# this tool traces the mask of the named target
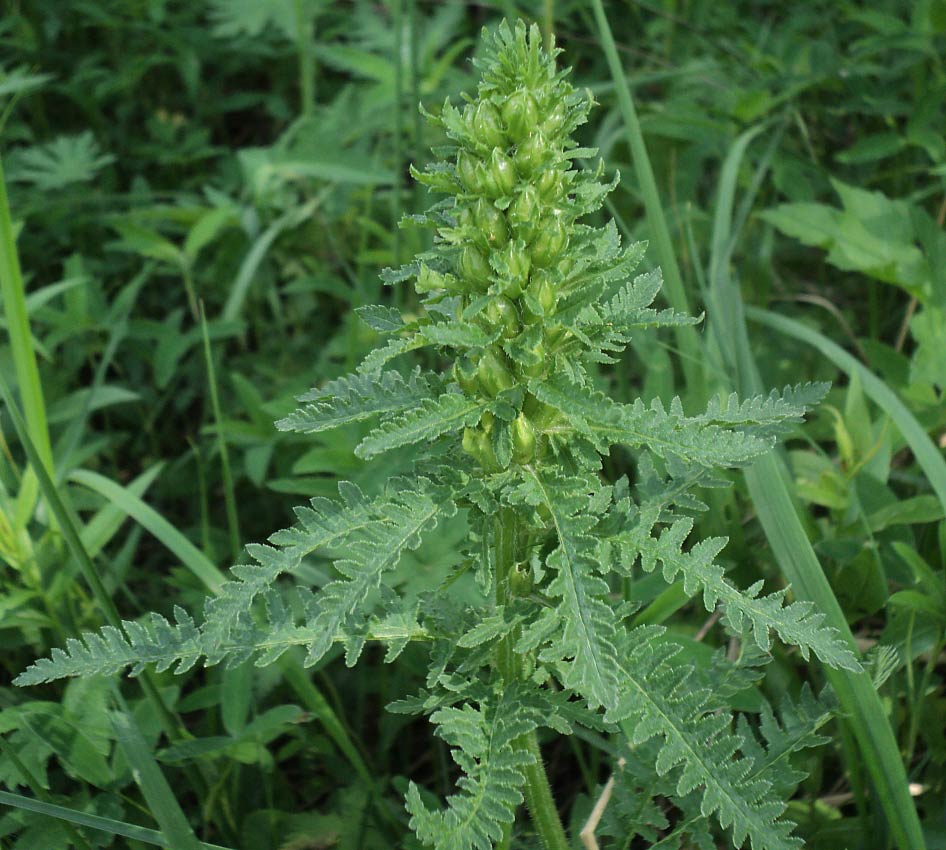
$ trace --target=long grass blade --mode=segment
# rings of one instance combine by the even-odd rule
[[[946,511],[946,460],[922,426],[896,394],[888,385],[848,352],[819,332],[795,320],[753,307],[747,307],[746,315],[749,320],[761,324],[813,347],[849,376],[857,375],[866,394],[891,417],[910,448],[918,464],[923,471],[937,497]]]
[[[601,42],[615,86],[636,174],[641,191],[647,217],[665,282],[665,289],[672,307],[679,312],[690,313],[687,295],[666,221],[661,200],[632,97],[617,50],[609,23],[601,0],[592,0],[591,4],[599,31]],[[694,391],[701,386],[701,359],[699,339],[693,325],[683,325],[674,329],[681,356],[681,363],[687,386]]]
[[[94,558],[107,546],[129,515],[110,500],[85,523],[80,533],[81,540],[90,557]],[[125,486],[126,492],[140,499],[164,469],[164,463],[156,463]]]
[[[170,847],[176,850],[199,850],[200,844],[163,773],[152,755],[150,748],[134,721],[129,708],[121,696],[116,686],[111,693],[117,709],[110,713],[111,725],[119,746],[132,769],[133,776]]]
[[[224,497],[232,559],[238,559],[241,548],[241,539],[234,487],[227,444],[223,427],[223,418],[221,410],[215,369],[203,302],[201,302],[199,310],[205,362],[212,407],[215,423],[216,439],[220,456],[223,481]]]
[[[38,458],[50,476],[54,471],[53,457],[47,422],[46,410],[30,328],[24,287],[6,190],[2,161],[0,161],[0,293],[8,331],[17,382],[23,403],[25,417],[36,444]],[[28,473],[23,483],[21,500],[24,504],[18,507],[18,518],[31,513],[38,493],[38,485],[33,473]]]
[[[36,475],[39,486],[48,505],[59,526],[68,549],[79,564],[80,570],[107,623],[120,631],[127,638],[118,610],[104,586],[92,561],[82,542],[72,514],[61,497],[49,473],[43,465],[38,451],[30,436],[28,426],[13,399],[5,380],[0,375],[0,398],[6,406],[21,444]],[[165,732],[173,739],[179,736],[181,727],[163,700],[151,676],[146,672],[139,678],[142,690],[155,707]]]
[[[68,476],[69,480],[103,496],[117,508],[131,517],[154,536],[180,560],[182,564],[212,592],[217,594],[225,579],[219,569],[179,531],[157,512],[128,489],[95,472],[84,470],[75,470]]]
[[[80,811],[5,791],[0,791],[0,803],[14,808],[55,818],[75,825],[82,826],[152,845],[163,847],[170,846],[168,838],[161,832],[125,822]],[[197,846],[205,850],[232,850],[219,845],[199,841]]]

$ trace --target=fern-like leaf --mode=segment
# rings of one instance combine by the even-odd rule
[[[207,602],[205,621],[199,628],[186,612],[176,607],[174,624],[157,614],[123,624],[125,634],[110,626],[68,641],[64,650],[54,649],[49,659],[40,659],[18,677],[17,685],[32,685],[72,676],[116,674],[129,667],[135,675],[147,664],[155,664],[160,671],[175,665],[177,672],[185,672],[203,659],[208,666],[225,660],[235,664],[258,655],[270,663],[292,645],[308,646],[308,664],[319,660],[335,641],[357,633],[362,644],[371,614],[369,594],[378,587],[385,571],[394,568],[405,551],[418,547],[422,536],[457,510],[452,500],[438,491],[435,498],[421,479],[408,485],[399,480],[392,482],[393,495],[369,502],[354,485],[341,484],[342,503],[316,498],[309,507],[298,509],[301,527],[272,535],[273,546],[247,547],[258,563],[235,568],[236,580],[225,583],[220,595]],[[328,584],[317,600],[308,605],[304,623],[297,625],[271,588],[278,576],[295,568],[303,557],[317,549],[343,546],[346,557],[336,565],[342,577]],[[254,600],[262,593],[267,593],[267,610],[262,622],[256,623],[251,614]],[[412,630],[406,627],[400,632],[386,634],[391,641],[411,639]],[[349,651],[350,660],[358,655]]]
[[[659,630],[645,626],[629,633],[625,644],[624,661],[620,669],[622,697],[618,706],[607,713],[607,720],[620,723],[627,730],[632,747],[658,737],[662,742],[656,761],[656,770],[661,776],[678,767],[676,794],[683,796],[697,790],[702,794],[701,812],[703,816],[715,815],[722,827],[731,830],[734,845],[740,848],[748,837],[754,850],[798,850],[802,845],[801,840],[791,835],[793,824],[780,818],[786,806],[772,791],[770,783],[753,773],[754,761],[748,757],[736,757],[744,741],[730,729],[731,718],[728,714],[710,712],[709,691],[694,688],[689,668],[673,661],[680,648],[671,643],[654,641]]]
[[[669,412],[656,400],[647,408],[639,400],[632,405],[617,403],[602,393],[574,383],[560,374],[541,382],[534,382],[529,388],[537,398],[560,411],[575,430],[591,440],[599,452],[605,453],[615,444],[645,449],[666,461],[711,468],[743,466],[770,449],[773,444],[772,439],[729,429],[684,416],[674,407]]]
[[[835,716],[836,700],[831,692],[816,697],[806,683],[797,701],[785,698],[780,705],[777,715],[767,703],[763,703],[758,731],[754,730],[745,715],[738,716],[737,724],[741,753],[753,764],[746,775],[746,781],[753,782],[763,779],[773,785],[773,792],[786,800],[807,774],[792,765],[791,758],[795,753],[822,745],[830,741],[819,730]],[[651,850],[678,850],[684,837],[706,835],[702,828],[703,818],[698,810],[676,824],[672,833],[654,844]]]
[[[115,161],[115,156],[103,153],[91,131],[73,136],[60,136],[47,143],[19,150],[12,158],[10,180],[26,182],[46,191],[58,191],[69,185],[92,181],[100,170]]]
[[[662,286],[662,276],[658,268],[624,284],[605,304],[588,307],[580,312],[571,328],[599,349],[615,351],[623,350],[632,337],[632,332],[645,328],[687,325],[699,323],[700,319],[668,309],[658,311],[650,306]]]
[[[355,452],[359,457],[367,459],[384,452],[403,446],[425,441],[431,441],[447,433],[459,430],[476,424],[490,405],[488,401],[469,397],[459,393],[445,393],[434,399],[426,400],[413,409],[382,423],[360,443]]]
[[[452,515],[457,508],[444,494],[435,498],[423,490],[399,492],[397,499],[381,505],[379,518],[366,526],[362,533],[347,541],[345,558],[335,564],[342,577],[323,587],[318,599],[318,613],[310,625],[316,636],[309,648],[307,663],[315,663],[328,651],[336,635],[350,617],[359,611],[362,621],[368,617],[363,605],[371,592],[379,587],[384,572],[393,568],[405,551],[417,548],[424,534],[434,528],[441,519]]]
[[[246,550],[257,562],[252,565],[238,565],[231,568],[232,580],[223,584],[218,595],[209,599],[205,606],[205,621],[202,628],[208,648],[218,647],[215,653],[211,648],[211,660],[219,653],[225,653],[231,630],[244,619],[249,618],[255,598],[274,586],[278,578],[296,568],[303,558],[319,550],[337,548],[344,542],[362,531],[377,517],[380,506],[367,499],[357,486],[349,482],[340,482],[338,486],[341,501],[318,497],[311,500],[309,506],[296,507],[299,526],[278,532],[270,536],[271,546],[252,544]]]
[[[587,533],[599,520],[589,510],[589,494],[601,488],[583,478],[567,478],[525,467],[526,487],[520,492],[531,504],[544,506],[551,518],[558,544],[547,559],[547,565],[556,573],[546,589],[549,595],[560,600],[559,607],[545,611],[523,639],[527,644],[532,634],[554,634],[551,644],[540,653],[542,660],[564,664],[564,685],[583,695],[592,706],[613,707],[617,698],[617,656],[616,645],[618,630],[612,609],[603,598],[608,592],[608,586],[599,573],[601,564],[596,540]]]
[[[704,605],[708,611],[713,611],[719,603],[725,607],[725,620],[737,633],[749,626],[758,647],[767,652],[771,647],[771,631],[777,633],[783,642],[799,647],[805,660],[812,651],[826,664],[855,671],[862,669],[852,650],[833,628],[823,626],[824,615],[807,602],[784,604],[785,590],[759,597],[762,584],[761,580],[744,592],[725,579],[724,569],[714,560],[728,541],[724,538],[708,538],[699,542],[688,551],[683,551],[683,545],[693,527],[693,520],[687,517],[676,520],[655,538],[650,535],[658,515],[654,511],[647,522],[643,517],[633,533],[618,539],[632,556],[639,552],[641,565],[645,572],[652,572],[660,563],[664,580],[671,584],[682,574],[685,592],[690,596],[702,591]]]
[[[749,426],[770,427],[799,422],[807,411],[822,400],[830,387],[826,382],[810,382],[786,387],[780,392],[773,390],[767,395],[761,395],[741,401],[736,393],[729,394],[724,404],[719,397],[714,397],[710,402],[705,413],[698,417],[700,421],[732,427]]]
[[[311,390],[297,399],[305,405],[275,424],[279,430],[303,433],[313,433],[333,429],[381,415],[399,412],[415,407],[433,396],[432,387],[440,388],[442,384],[440,377],[422,374],[418,368],[406,380],[400,373],[393,371],[382,373],[378,378],[357,374],[348,375],[330,382],[321,388]]]
[[[407,795],[407,808],[411,815],[411,825],[420,840],[438,850],[491,850],[502,837],[504,824],[513,822],[516,809],[523,801],[524,770],[535,761],[528,751],[517,746],[517,739],[536,729],[540,719],[524,697],[522,684],[513,684],[491,703],[441,708],[430,717],[437,726],[437,734],[454,747],[451,754],[464,773],[457,783],[462,792],[449,797],[446,811],[431,811],[424,804],[417,786],[411,783]]]
[[[177,672],[183,672],[194,666],[206,654],[203,638],[191,617],[181,608],[175,607],[176,624],[153,612],[140,621],[124,621],[122,625],[128,639],[116,628],[107,625],[96,633],[86,632],[79,639],[71,638],[66,641],[65,649],[53,648],[50,658],[38,659],[13,681],[18,686],[36,685],[67,677],[84,677],[102,675],[114,675],[130,667],[134,676],[148,664],[154,664],[159,672],[177,664]]]

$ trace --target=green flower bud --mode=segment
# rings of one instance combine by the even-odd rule
[[[465,394],[469,396],[476,396],[480,394],[480,386],[477,377],[477,367],[465,357],[455,362],[453,367],[452,374],[454,379],[459,385]]]
[[[539,175],[536,181],[536,185],[539,195],[543,201],[550,202],[557,200],[560,196],[562,185],[562,174],[558,169],[552,168],[544,171]]]
[[[481,182],[477,166],[478,164],[474,156],[467,151],[461,150],[457,156],[456,171],[461,184],[466,190],[472,193],[479,193]]]
[[[502,281],[502,290],[504,294],[512,298],[518,297],[527,283],[531,266],[531,259],[529,253],[522,247],[510,242],[503,256],[505,262],[506,272]]]
[[[483,468],[488,471],[496,471],[500,468],[492,447],[490,438],[482,431],[476,428],[465,428],[462,440],[462,448],[478,461]]]
[[[565,257],[558,262],[557,268],[562,275],[566,275],[574,269],[575,265],[575,260],[571,257]]]
[[[461,275],[467,280],[475,284],[478,289],[486,289],[489,283],[489,279],[492,273],[489,263],[483,253],[473,246],[467,245],[462,249],[459,260],[458,269]]]
[[[515,384],[515,380],[504,355],[492,348],[487,348],[480,360],[477,372],[477,377],[480,385],[487,395],[492,397],[505,390],[512,388]]]
[[[512,142],[518,142],[527,136],[535,127],[538,121],[538,107],[534,98],[528,91],[519,90],[508,98],[502,109],[502,117]]]
[[[493,149],[489,173],[495,187],[496,197],[504,197],[510,195],[516,183],[516,172],[512,162],[499,147]]]
[[[519,194],[509,209],[509,220],[516,225],[530,225],[535,222],[539,204],[539,197],[532,185],[526,185]]]
[[[542,131],[549,137],[556,135],[563,127],[567,117],[566,106],[562,100],[557,100],[545,117],[541,124]]]
[[[532,424],[524,414],[520,413],[514,421],[512,425],[513,453],[513,461],[518,464],[526,464],[534,461],[536,450],[536,437]]]
[[[558,259],[567,246],[568,238],[564,225],[559,216],[554,216],[542,226],[537,237],[530,247],[533,261],[537,266],[548,266]]]
[[[534,584],[533,574],[528,564],[522,563],[516,563],[508,575],[509,589],[512,596],[517,597],[527,596],[532,592]]]
[[[489,303],[485,311],[486,318],[494,325],[502,326],[503,337],[510,338],[515,336],[522,330],[518,312],[514,304],[508,297],[498,296]]]
[[[499,245],[504,244],[508,236],[508,230],[505,215],[492,204],[483,199],[479,199],[474,207],[473,219],[475,226],[484,237],[487,243],[491,245]]]
[[[546,327],[544,334],[546,344],[551,348],[555,347],[561,342],[568,338],[572,334],[564,326],[558,324],[552,327]]]
[[[442,274],[431,269],[426,264],[422,264],[417,279],[415,286],[415,290],[420,294],[448,288],[446,277]]]
[[[515,165],[519,172],[525,174],[531,174],[542,168],[549,158],[550,147],[545,137],[539,132],[533,132],[517,146],[515,157]]]
[[[477,106],[473,120],[473,128],[477,141],[490,147],[505,147],[506,141],[501,124],[500,113],[493,104],[483,99]]]
[[[555,408],[540,401],[532,395],[527,395],[523,405],[523,412],[530,420],[534,429],[541,432],[549,429],[559,423],[561,416],[560,412]]]
[[[538,356],[533,363],[521,367],[522,374],[530,378],[544,378],[548,373],[548,364],[546,360],[546,350],[544,344],[541,343],[533,349],[533,353]]]
[[[553,314],[558,298],[558,293],[548,274],[541,270],[537,270],[532,276],[528,289],[528,295],[533,306],[538,308],[538,316],[549,316]]]

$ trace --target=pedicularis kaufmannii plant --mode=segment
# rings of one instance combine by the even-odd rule
[[[489,35],[478,92],[459,109],[448,102],[433,120],[453,142],[440,161],[415,177],[445,198],[415,220],[436,229],[435,248],[385,277],[390,284],[412,281],[425,310],[409,321],[388,306],[363,309],[362,318],[389,341],[368,356],[357,372],[311,392],[280,428],[311,433],[381,417],[355,451],[363,459],[419,443],[415,476],[390,481],[385,494],[370,498],[350,483],[339,485],[340,500],[316,499],[298,511],[299,525],[248,549],[255,563],[232,568],[233,579],[208,603],[200,626],[179,609],[173,624],[158,616],[85,636],[19,676],[23,686],[65,676],[138,671],[147,663],[187,670],[200,661],[269,664],[290,646],[303,644],[313,665],[339,642],[354,665],[367,641],[384,641],[391,661],[413,640],[428,647],[430,663],[425,689],[391,707],[429,715],[463,773],[443,809],[412,784],[406,797],[411,826],[422,843],[445,850],[507,846],[518,806],[526,800],[533,829],[548,848],[569,846],[544,769],[536,732],[543,728],[568,735],[576,726],[626,735],[625,800],[611,815],[627,819],[623,830],[669,847],[686,839],[708,848],[713,815],[738,847],[748,839],[756,850],[800,847],[782,813],[796,775],[783,758],[801,743],[802,720],[818,714],[810,693],[781,725],[766,708],[759,731],[733,717],[726,699],[750,682],[772,634],[831,665],[857,668],[853,653],[806,603],[785,604],[784,590],[764,597],[758,584],[743,592],[728,581],[716,561],[724,539],[689,540],[693,513],[702,507],[694,488],[719,484],[718,469],[742,466],[770,448],[777,433],[823,394],[823,386],[796,387],[764,398],[714,401],[702,415],[687,417],[679,404],[618,403],[596,388],[597,363],[611,363],[637,329],[695,321],[649,307],[661,286],[659,271],[631,276],[644,251],[640,244],[623,247],[613,223],[597,228],[581,223],[615,185],[573,164],[595,154],[571,140],[593,105],[589,94],[573,89],[534,29],[519,25]],[[680,661],[680,646],[660,627],[633,625],[634,607],[613,590],[625,579],[654,571],[702,599],[744,643],[740,661],[718,658],[705,670]],[[384,582],[401,557],[461,509],[469,520],[467,559],[461,569],[474,569],[481,595],[477,605],[456,601],[450,581],[415,599],[404,600]],[[315,593],[300,588],[289,605],[276,580],[322,548],[342,553],[335,578]],[[635,458],[635,481],[605,482],[600,459],[615,446],[628,447]],[[428,346],[450,365],[443,372],[397,371],[395,357]]]

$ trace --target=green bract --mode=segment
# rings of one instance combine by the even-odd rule
[[[424,309],[410,322],[390,307],[364,308],[362,318],[389,340],[365,359],[358,372],[312,391],[280,428],[308,433],[376,421],[355,451],[362,459],[411,445],[414,475],[390,481],[386,492],[369,497],[349,483],[339,485],[340,500],[316,499],[298,511],[299,525],[248,549],[254,563],[237,567],[221,594],[208,602],[200,625],[180,609],[173,624],[156,615],[127,627],[128,640],[111,628],[73,643],[20,675],[20,685],[155,664],[185,670],[198,663],[271,662],[292,645],[306,646],[311,665],[340,643],[354,665],[367,641],[385,642],[391,661],[413,640],[431,652],[426,688],[391,708],[429,714],[464,774],[445,808],[432,808],[413,784],[406,797],[412,826],[422,843],[446,850],[483,850],[506,840],[524,796],[543,844],[561,850],[568,846],[541,762],[536,731],[543,727],[565,735],[579,725],[614,734],[616,748],[636,748],[627,777],[641,819],[623,828],[651,840],[659,829],[706,844],[712,815],[740,847],[748,839],[755,850],[787,850],[801,845],[780,815],[797,774],[784,763],[784,733],[772,716],[759,739],[743,720],[735,728],[726,700],[750,682],[774,635],[828,664],[857,669],[855,656],[809,605],[734,587],[716,561],[725,539],[690,540],[698,486],[720,485],[717,470],[745,465],[772,447],[776,435],[823,395],[824,386],[801,386],[752,400],[718,399],[699,415],[687,417],[680,403],[619,403],[598,389],[598,364],[610,364],[640,329],[695,321],[651,306],[661,286],[658,270],[632,276],[645,251],[640,244],[623,246],[613,222],[596,228],[584,222],[615,184],[574,164],[595,155],[571,138],[594,104],[588,93],[573,89],[534,29],[518,24],[487,35],[478,91],[461,109],[447,102],[433,120],[453,143],[440,160],[415,177],[444,197],[415,222],[435,228],[435,247],[403,268],[384,273],[388,283],[413,282]],[[633,625],[634,608],[616,592],[623,582],[657,570],[722,617],[746,648],[740,661],[714,660],[713,680],[730,683],[710,690],[708,674],[680,661],[680,646],[662,628]],[[399,558],[462,508],[469,524],[465,564],[479,579],[479,603],[455,597],[451,580],[416,599],[403,599],[386,583]],[[276,581],[315,551],[341,553],[333,580],[289,605]],[[604,481],[600,461],[617,444],[634,455],[634,480]],[[450,365],[439,372],[395,368],[394,359],[428,346]],[[680,817],[671,824],[653,799],[670,799]],[[809,726],[823,715],[806,696]]]

